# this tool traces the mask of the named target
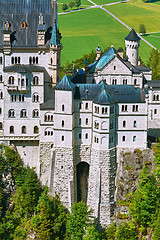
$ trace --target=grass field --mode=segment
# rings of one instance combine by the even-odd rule
[[[114,2],[118,2],[120,0],[94,0],[92,1],[98,5],[101,5],[110,3]]]
[[[143,36],[145,39],[158,49],[160,49],[160,32],[158,33],[147,34]]]
[[[131,1],[126,3],[109,6],[106,6],[105,8],[110,11],[124,22],[129,26],[131,27],[134,25],[135,30],[138,32],[139,32],[139,26],[140,24],[144,24],[146,28],[147,32],[156,32],[160,31],[160,20],[159,22],[160,14],[160,5],[159,5],[152,3],[144,3],[138,0],[133,0]]]
[[[109,46],[114,45],[115,48],[124,47],[124,38],[128,35],[129,31],[123,26],[113,18],[101,9],[91,9],[82,11],[59,16],[59,27],[62,34],[62,42],[63,46],[62,55],[62,65],[66,63],[67,59],[70,62],[75,59],[79,58],[85,54],[90,52],[91,50],[95,50],[98,44],[103,49]],[[143,60],[146,61],[149,55],[151,48],[146,44],[141,41],[140,55]]]

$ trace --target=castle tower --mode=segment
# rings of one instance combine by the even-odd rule
[[[57,27],[57,22],[55,18],[54,20],[54,25],[52,30],[52,34],[50,42],[50,50],[49,65],[51,83],[53,86],[58,82],[60,81],[60,72],[61,58],[61,54],[62,46],[60,42],[61,36]]]
[[[40,46],[44,46],[45,44],[45,25],[43,20],[43,16],[41,12],[39,18],[38,31],[37,32],[38,36],[37,45]]]
[[[73,147],[74,139],[73,128],[74,130],[73,114],[74,110],[73,103],[75,85],[70,81],[66,75],[65,75],[61,81],[56,85],[55,90],[55,102],[54,125],[54,151],[52,164],[53,166],[53,173],[51,181],[53,184],[49,186],[51,190],[58,194],[63,203],[66,207],[70,208],[75,201],[75,176],[74,155],[74,151]]]
[[[132,65],[136,66],[138,63],[138,49],[140,45],[140,38],[137,34],[134,29],[132,29],[129,34],[125,39],[126,53],[126,57],[127,55],[128,60]]]

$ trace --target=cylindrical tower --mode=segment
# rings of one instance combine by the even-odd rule
[[[125,39],[126,53],[126,57],[127,55],[128,60],[131,64],[135,66],[138,65],[138,49],[140,45],[140,38],[137,34],[134,29],[132,29],[129,34]]]

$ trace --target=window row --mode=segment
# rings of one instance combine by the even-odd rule
[[[138,105],[133,105],[132,108],[133,113],[134,112],[138,112],[139,110]],[[126,105],[122,105],[122,109],[121,107],[122,112],[127,112],[128,110],[128,106]]]
[[[79,136],[79,139],[82,139],[82,134],[80,132],[78,136]],[[88,139],[88,133],[85,134],[85,139]]]
[[[26,81],[23,77],[22,79],[18,78],[18,85],[25,86],[25,82],[27,87],[29,83],[28,78],[26,78]],[[8,84],[10,85],[14,85],[15,81],[15,80],[14,76],[10,76],[8,80]],[[39,85],[39,77],[38,76],[34,76],[33,79],[33,85]]]
[[[48,114],[50,113],[46,114],[45,113],[44,120],[46,122],[53,122],[53,114]]]
[[[86,101],[85,105],[85,109],[88,110],[89,106],[89,105]],[[81,101],[79,104],[79,109],[82,109],[83,103]]]
[[[14,134],[15,133],[15,129],[14,126],[10,126],[9,131],[10,134]],[[22,126],[21,131],[22,134],[26,134],[27,133],[27,129],[26,126]],[[34,126],[33,131],[34,134],[38,134],[39,133],[39,129],[38,126]]]
[[[20,94],[22,95],[11,95],[11,102],[24,102],[24,95]],[[39,102],[40,100],[39,94],[38,93],[34,93],[32,97],[32,101],[35,102]],[[2,96],[3,98],[3,94],[2,92]],[[1,97],[1,92],[0,95]]]
[[[153,94],[153,101],[159,101],[160,99],[159,94],[155,94],[154,96]]]
[[[89,121],[87,117],[85,120],[85,124],[88,125]],[[79,118],[79,127],[81,124],[81,118]]]
[[[125,142],[126,140],[126,136],[122,136],[122,142]],[[132,139],[134,143],[136,140],[136,136],[132,136],[134,137]]]
[[[14,109],[10,109],[8,112],[8,117],[11,118],[15,118],[16,117],[15,110]],[[20,112],[20,118],[27,118],[27,110],[26,109],[22,109]],[[33,118],[38,118],[39,116],[39,110],[33,110],[32,115]]]
[[[26,29],[28,25],[27,25],[26,21],[22,21],[20,24],[21,29]],[[5,23],[5,25],[4,25],[6,30],[7,30],[11,27],[11,23],[7,20]]]
[[[108,112],[108,108],[106,107],[102,107],[101,110],[101,114],[107,114]],[[95,113],[99,113],[98,114],[100,113],[99,108],[100,107],[95,106]],[[111,114],[114,113],[114,106],[111,106],[110,111]]]
[[[112,85],[117,85],[118,82],[117,79],[112,79]],[[127,85],[128,84],[128,80],[127,79],[123,79],[123,85]],[[134,85],[137,85],[138,83],[137,79],[134,79]]]
[[[137,127],[137,122],[138,121],[134,120],[133,125],[133,127]],[[125,126],[127,125],[125,119],[123,122],[123,127],[127,127]]]
[[[38,64],[38,57],[29,57],[29,64]]]
[[[21,62],[21,58],[19,57],[12,57],[11,60],[11,64],[20,64]]]

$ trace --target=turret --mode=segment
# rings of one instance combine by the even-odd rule
[[[45,25],[43,21],[43,17],[42,13],[40,13],[39,20],[38,28],[37,33],[38,37],[37,44],[39,46],[44,46],[45,44]]]
[[[96,52],[97,56],[96,57],[96,61],[98,61],[100,59],[101,55],[101,47],[100,49],[99,44],[97,48],[96,47]]]
[[[130,63],[135,66],[138,64],[138,49],[140,45],[140,38],[137,34],[134,29],[132,29],[129,34],[125,39],[126,53],[127,58]]]
[[[5,24],[3,32],[3,48],[4,54],[9,55],[11,51],[11,46],[10,37],[11,31],[10,29],[11,25],[8,20],[5,22]]]

